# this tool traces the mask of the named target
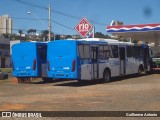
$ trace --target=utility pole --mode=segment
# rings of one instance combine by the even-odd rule
[[[49,13],[48,25],[49,37],[49,42],[51,39],[51,26],[52,28],[51,23],[51,5],[49,3],[49,9],[48,7]]]

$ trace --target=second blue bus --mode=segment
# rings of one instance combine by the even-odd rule
[[[139,73],[137,74],[142,74],[143,71],[150,71],[150,53],[148,45],[144,44],[139,44],[139,45],[129,42],[119,42],[118,40],[106,39],[101,39],[91,38],[93,39],[71,40],[60,40],[48,43],[47,58],[47,62],[48,66],[47,73],[49,78],[56,78],[81,80],[103,79],[105,82],[109,82],[111,79],[111,77],[121,76],[125,75],[134,74]]]

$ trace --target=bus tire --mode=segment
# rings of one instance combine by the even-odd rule
[[[138,73],[138,75],[142,75],[143,69],[143,67],[141,66],[139,66]]]
[[[80,82],[80,84],[84,82],[83,80],[77,80],[79,84]]]
[[[22,78],[18,78],[18,83],[22,83]]]
[[[109,70],[107,69],[106,69],[103,74],[103,82],[107,83],[110,82],[111,78],[111,74]]]
[[[52,78],[42,77],[43,82],[46,83],[51,82],[53,79]]]

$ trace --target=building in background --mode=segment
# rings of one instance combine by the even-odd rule
[[[1,68],[11,67],[11,63],[10,48],[10,39],[7,39],[3,37],[0,37],[0,68]]]
[[[13,22],[11,18],[11,17],[8,16],[10,15],[2,15],[4,16],[0,16],[0,34],[12,34],[12,28]]]

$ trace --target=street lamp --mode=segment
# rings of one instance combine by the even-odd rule
[[[31,14],[31,12],[26,12],[29,14]]]
[[[37,15],[32,12],[28,11],[27,14],[32,15],[36,18],[38,19],[36,20],[39,20],[45,27],[48,26],[44,23],[45,22],[41,20]]]
[[[48,16],[49,14],[48,18],[49,16],[48,20],[48,24],[49,38],[49,42],[51,39],[51,26],[52,28],[51,23],[51,6],[50,3],[48,9],[49,13]],[[35,14],[30,12],[30,11],[26,12],[30,15],[31,14],[37,18],[38,18],[38,19],[44,26],[48,26]]]

